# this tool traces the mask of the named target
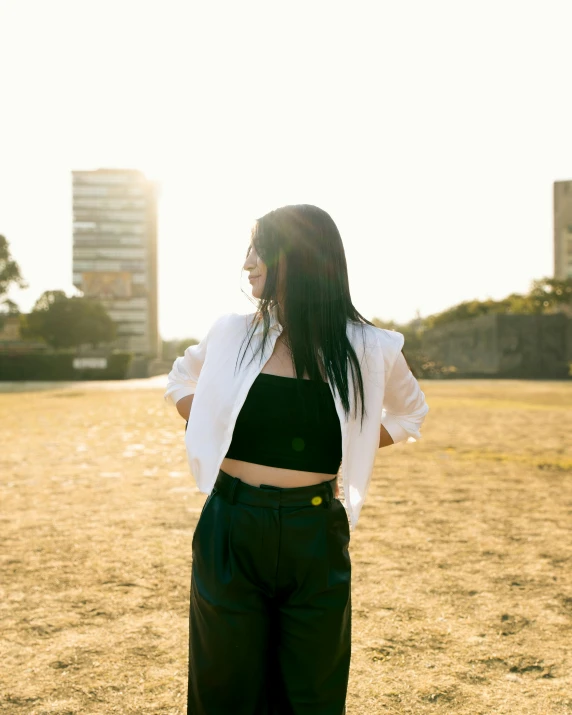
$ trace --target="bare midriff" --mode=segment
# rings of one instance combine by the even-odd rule
[[[241,480],[248,484],[258,487],[262,484],[266,484],[283,488],[309,486],[334,479],[337,475],[280,468],[232,459],[225,457],[221,465],[221,469],[228,474]]]
[[[266,484],[282,488],[288,488],[308,486],[332,480],[337,475],[331,474],[294,470],[269,466],[224,457],[220,468],[228,474],[241,480],[250,485],[258,487],[262,484]],[[279,338],[276,342],[274,352],[262,369],[261,373],[293,378],[295,377],[291,358],[287,349]],[[309,379],[307,372],[303,379]]]

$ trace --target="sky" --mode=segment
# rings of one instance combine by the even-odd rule
[[[114,167],[139,169],[162,186],[159,204],[159,328],[163,339],[202,337],[220,314],[255,310],[243,263],[253,220],[277,206],[310,202],[328,211],[340,229],[347,259],[352,301],[362,316],[402,322],[437,312],[462,301],[526,292],[532,279],[553,275],[552,182],[572,178],[570,54],[571,2],[513,0],[298,1],[185,2],[177,0],[0,0],[0,234],[5,235],[30,287],[9,294],[27,312],[44,290],[62,289],[72,296],[72,171]]]

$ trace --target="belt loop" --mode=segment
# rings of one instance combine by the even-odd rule
[[[229,495],[229,501],[232,506],[235,502],[235,495],[237,487],[238,487],[239,479],[235,477],[230,477],[232,478],[232,482],[230,486]]]

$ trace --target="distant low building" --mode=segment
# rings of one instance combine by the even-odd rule
[[[20,330],[20,315],[8,315],[0,317],[0,353],[19,354],[25,354],[35,352],[43,352],[49,349],[48,344],[32,339],[23,339]]]
[[[521,315],[491,314],[445,324],[425,331],[422,336],[422,352],[433,360],[447,367],[454,367],[456,377],[486,377],[564,379],[570,376],[569,371],[572,360],[572,319],[561,313],[550,315]]]

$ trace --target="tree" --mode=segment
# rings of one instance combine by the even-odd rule
[[[451,307],[440,313],[428,316],[425,320],[426,327],[429,328],[448,323],[460,320],[464,320],[494,313],[506,313],[510,312],[511,303],[516,306],[519,298],[522,302],[523,296],[514,294],[509,298],[498,301],[491,299],[483,301],[476,300],[466,301]],[[523,303],[523,313],[526,309],[526,300]]]
[[[28,287],[21,274],[19,266],[16,261],[12,258],[7,239],[2,235],[0,235],[0,313],[11,315],[15,315],[19,313],[18,306],[13,301],[5,297],[12,285],[16,286],[23,289]],[[2,322],[0,318],[0,327]]]
[[[61,290],[44,292],[36,302],[32,311],[26,316],[22,330],[23,336],[41,338],[55,349],[78,347],[88,343],[94,347],[102,343],[109,343],[116,338],[116,326],[101,303],[85,297],[75,296],[69,297]]]
[[[565,306],[568,309],[572,308],[572,277],[562,280],[551,278],[545,278],[533,281],[529,295],[530,302],[535,312],[552,312]]]
[[[488,299],[484,301],[473,300],[460,303],[440,313],[431,315],[424,319],[424,324],[427,329],[443,324],[489,314],[508,314],[512,315],[525,314],[547,314],[560,311],[572,313],[572,278],[561,280],[546,277],[532,282],[530,290],[527,294],[514,293],[500,300]]]
[[[182,356],[187,347],[198,344],[200,342],[196,339],[192,338],[186,338],[179,341],[177,345],[177,356]]]

